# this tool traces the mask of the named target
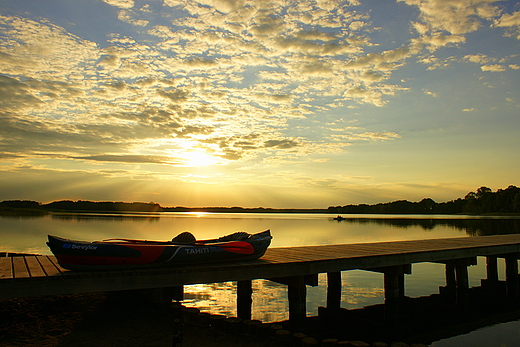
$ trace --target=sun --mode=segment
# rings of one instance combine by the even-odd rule
[[[184,157],[186,161],[185,165],[191,167],[197,167],[213,165],[217,163],[217,159],[214,157],[202,151],[188,151],[190,152],[186,152],[183,156]]]

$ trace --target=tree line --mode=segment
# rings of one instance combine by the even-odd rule
[[[499,189],[495,192],[486,187],[479,187],[476,192],[469,192],[464,198],[438,203],[430,198],[425,198],[418,202],[412,202],[405,200],[401,200],[390,202],[371,205],[366,204],[337,206],[332,206],[327,209],[328,213],[341,214],[465,214],[508,213],[520,213],[520,188],[512,185],[505,189]]]
[[[154,202],[145,203],[141,202],[117,202],[105,201],[101,202],[80,200],[76,201],[67,200],[57,201],[46,204],[28,200],[9,200],[0,202],[0,211],[22,210],[31,211],[63,211],[86,212],[207,212],[240,213],[321,213],[344,214],[475,214],[498,213],[520,213],[520,188],[511,185],[505,189],[499,189],[495,192],[486,187],[480,187],[474,192],[469,192],[464,198],[438,203],[430,198],[425,198],[418,202],[411,202],[407,200],[401,200],[370,205],[365,204],[338,206],[331,206],[325,209],[291,209],[228,207],[202,207],[198,208],[182,207],[163,207]]]

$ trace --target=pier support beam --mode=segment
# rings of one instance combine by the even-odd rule
[[[498,276],[498,260],[497,262],[498,257],[496,256],[487,256],[486,259],[486,265],[487,281],[491,283],[497,283],[499,279]]]
[[[335,310],[340,309],[341,305],[342,281],[341,276],[341,272],[327,272],[327,297],[326,308]]]
[[[505,255],[506,273],[506,282],[507,294],[508,298],[516,302],[520,299],[520,292],[518,270],[518,260],[519,254],[509,254]]]
[[[454,294],[456,291],[457,285],[455,271],[455,262],[450,261],[445,263],[445,269],[446,285],[445,287],[449,294]]]
[[[391,324],[397,324],[398,322],[400,301],[405,295],[405,274],[412,274],[412,268],[411,264],[400,265],[388,267],[372,268],[366,270],[371,271],[384,273],[385,316],[386,321]]]
[[[385,268],[384,273],[384,284],[385,306],[385,319],[388,323],[393,324],[397,324],[399,315],[399,302],[401,291],[402,293],[400,276],[404,276],[404,274],[401,266],[391,267]]]
[[[250,320],[252,316],[252,280],[246,280],[242,281],[237,281],[237,315],[239,319],[246,320]]]
[[[460,262],[455,264],[456,279],[457,284],[456,293],[456,305],[466,309],[469,305],[469,285],[468,266],[464,262]]]
[[[446,285],[444,288],[440,287],[441,291],[449,295],[454,301],[456,305],[462,308],[466,308],[469,303],[469,287],[468,266],[477,265],[477,257],[469,257],[468,258],[464,258],[442,261],[438,261],[445,264],[446,280]]]
[[[297,323],[303,321],[306,316],[306,296],[307,292],[305,282],[305,276],[295,276],[289,278],[288,285],[289,314],[289,320],[293,321]]]

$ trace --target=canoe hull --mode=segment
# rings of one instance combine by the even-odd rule
[[[175,244],[168,242],[141,241],[137,240],[114,241],[90,242],[71,240],[49,235],[47,244],[57,259],[61,267],[72,270],[108,270],[196,264],[256,259],[264,255],[272,239],[269,230],[257,234],[251,235],[246,239],[221,242],[217,240],[210,240],[206,242],[197,242],[197,244]]]

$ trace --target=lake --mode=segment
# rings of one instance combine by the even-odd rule
[[[483,217],[440,215],[346,215],[347,220],[341,221],[332,220],[335,215],[322,214],[186,213],[143,213],[93,214],[54,214],[37,217],[0,217],[0,252],[4,251],[26,253],[51,254],[45,243],[47,233],[67,238],[92,241],[110,238],[134,238],[156,240],[169,240],[181,232],[190,231],[199,239],[214,238],[237,231],[258,232],[269,228],[273,236],[271,247],[318,245],[369,242],[408,240],[514,233],[520,233],[520,218],[508,217]],[[342,307],[352,309],[383,302],[383,274],[357,270],[343,272]],[[204,312],[224,314],[230,316],[236,315],[235,283],[230,282],[201,285],[185,286],[185,305],[199,307]],[[254,280],[253,285],[253,318],[268,322],[288,319],[286,286],[265,280]],[[423,296],[438,293],[439,286],[445,285],[444,265],[429,263],[413,264],[412,275],[406,275],[406,295],[412,297]],[[326,274],[321,274],[318,287],[308,287],[307,315],[316,315],[319,306],[325,306],[326,294]],[[470,285],[478,286],[481,279],[486,278],[485,258],[478,258],[478,265],[469,268]],[[487,337],[496,332],[503,337],[503,331],[515,324],[519,332],[520,322],[511,322],[506,326],[501,324],[487,329]],[[458,336],[472,342],[472,346],[480,346],[484,339],[474,337],[475,332],[467,336]],[[453,338],[435,342],[432,346],[439,347],[455,346]],[[504,262],[499,260],[499,278],[505,280]],[[520,344],[520,336],[516,332],[516,340],[511,346]],[[496,346],[490,341],[486,341],[485,347]],[[498,346],[510,346],[502,342]]]

